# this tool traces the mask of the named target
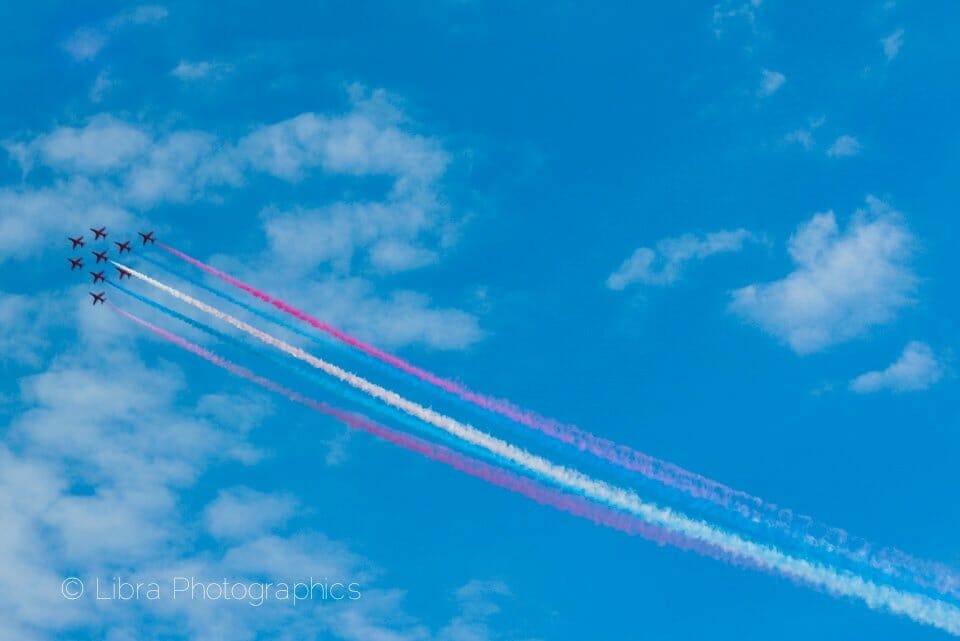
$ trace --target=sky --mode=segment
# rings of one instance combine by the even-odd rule
[[[372,438],[203,363],[90,301],[88,273],[69,272],[70,236],[85,234],[87,267],[93,226],[107,225],[111,243],[150,228],[161,239],[425,368],[889,546],[959,567],[956,454],[960,451],[956,364],[958,326],[955,179],[960,170],[956,32],[960,10],[954,3],[861,2],[492,3],[442,0],[404,3],[60,4],[0,6],[0,264],[0,519],[0,640],[309,639],[448,641],[615,639],[946,639],[948,634],[795,584],[597,526]],[[92,599],[93,579],[168,582],[175,576],[261,581],[314,577],[357,584],[360,599],[260,606],[211,600]],[[108,288],[108,300],[316,397],[364,411],[364,404],[204,335]],[[509,431],[504,421],[433,395],[412,383],[333,349],[334,357],[438,408],[461,411],[479,427]],[[170,278],[202,276],[151,247],[135,250],[130,264]],[[73,601],[60,593],[66,577],[82,578],[88,593]],[[367,407],[384,425],[407,429],[400,415]]]

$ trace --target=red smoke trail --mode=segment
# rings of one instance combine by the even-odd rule
[[[762,569],[750,561],[723,551],[714,546],[696,541],[675,533],[649,524],[638,518],[592,502],[579,496],[569,495],[512,472],[463,455],[451,449],[391,429],[363,417],[302,395],[217,355],[210,351],[149,322],[108,302],[115,311],[187,351],[235,375],[344,423],[352,428],[364,431],[406,449],[443,463],[465,473],[532,499],[537,502],[611,528],[642,537],[662,545],[669,545],[737,565]]]

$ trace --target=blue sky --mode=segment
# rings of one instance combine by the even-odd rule
[[[474,641],[501,639],[939,639],[946,634],[788,583],[600,528],[381,443],[251,387],[148,336],[86,300],[89,286],[66,271],[67,235],[106,223],[114,240],[143,228],[419,365],[867,537],[956,567],[958,419],[954,354],[957,343],[955,175],[959,171],[955,28],[960,9],[952,4],[753,2],[498,4],[472,2],[245,4],[222,9],[187,4],[0,7],[3,100],[0,104],[0,292],[3,430],[0,445],[0,621],[16,639],[354,639]],[[307,608],[64,601],[59,586],[64,576],[170,577],[183,572],[210,577],[316,575],[348,577],[362,585],[362,599]]]

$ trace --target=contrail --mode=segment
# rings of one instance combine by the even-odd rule
[[[623,468],[635,472],[694,498],[718,504],[749,523],[758,523],[783,533],[800,542],[892,576],[907,579],[921,585],[955,597],[960,596],[960,579],[954,569],[942,564],[919,559],[894,548],[875,546],[838,528],[834,528],[698,474],[671,463],[601,437],[571,425],[567,425],[520,407],[507,400],[480,394],[455,381],[441,377],[367,343],[199,260],[163,243],[157,242],[161,249],[345,343],[372,357],[474,405],[498,414]]]
[[[496,455],[505,461],[538,477],[583,496],[635,515],[649,523],[715,548],[732,556],[836,595],[856,598],[873,608],[907,616],[918,622],[932,625],[960,637],[960,609],[951,604],[921,594],[902,591],[817,562],[791,556],[771,546],[754,542],[667,508],[643,501],[636,493],[587,476],[575,470],[556,464],[461,422],[410,401],[397,394],[295,347],[190,296],[126,266],[114,262],[136,278],[179,299],[340,380],[390,405]]]

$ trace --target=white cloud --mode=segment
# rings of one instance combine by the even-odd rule
[[[120,13],[99,24],[80,27],[61,44],[64,50],[77,61],[84,62],[94,60],[114,35],[129,26],[134,26],[158,23],[165,19],[168,13],[165,7],[154,5],[141,5]]]
[[[796,268],[784,278],[773,282],[753,284],[733,292],[730,309],[785,342],[798,353],[814,352],[833,344],[857,338],[871,327],[891,321],[898,310],[912,303],[917,280],[910,266],[915,241],[899,214],[879,199],[869,196],[868,211],[856,211],[845,231],[840,231],[833,212],[820,213],[799,227],[788,243],[788,250]]]
[[[743,228],[731,231],[724,230],[706,234],[700,237],[688,234],[679,237],[662,239],[656,245],[656,249],[641,247],[636,250],[607,279],[606,284],[609,289],[620,291],[635,283],[650,285],[666,285],[674,283],[681,277],[684,266],[691,261],[704,259],[714,254],[740,251],[746,242],[758,240],[755,235]]]
[[[454,225],[437,186],[451,159],[437,140],[403,130],[404,117],[385,92],[366,93],[353,86],[354,111],[341,119],[309,114],[256,129],[223,152],[210,171],[227,183],[250,167],[286,180],[298,181],[314,166],[331,173],[386,175],[392,180],[383,199],[343,201],[318,208],[267,209],[261,214],[268,244],[264,256],[254,262],[274,265],[268,274],[221,257],[234,271],[293,300],[314,302],[306,310],[373,341],[390,346],[419,343],[442,349],[464,348],[482,338],[475,316],[456,310],[435,308],[427,295],[399,290],[386,297],[375,294],[368,279],[355,277],[356,273],[394,273],[415,269],[440,261],[440,252],[449,242]]]
[[[26,143],[18,142],[8,142],[4,146],[18,161],[25,171],[29,171],[36,161],[63,172],[90,174],[100,174],[125,167],[144,153],[151,143],[151,137],[140,128],[117,119],[107,114],[102,114],[92,118],[84,127],[59,127],[49,134],[41,135]]]
[[[815,140],[813,136],[812,130],[800,128],[792,131],[787,134],[786,139],[789,142],[796,143],[808,150],[811,150],[815,145]]]
[[[268,211],[264,213],[264,227],[272,251],[281,263],[302,270],[309,270],[321,265],[327,265],[340,272],[349,274],[356,254],[363,251],[365,261],[382,271],[395,272],[417,268],[436,261],[438,256],[433,251],[417,246],[420,235],[434,229],[436,222],[431,208],[415,202],[340,203],[314,210],[297,209],[287,212]],[[301,238],[311,238],[311,243],[303,243]]]
[[[183,81],[187,82],[205,79],[222,77],[233,71],[233,66],[227,63],[214,61],[201,61],[193,62],[181,60],[175,68],[170,73],[175,77]]]
[[[449,165],[449,156],[436,139],[402,130],[403,116],[383,91],[375,91],[368,95],[356,95],[351,112],[332,116],[308,112],[277,123],[258,127],[235,142],[225,141],[205,132],[186,130],[158,133],[148,126],[128,123],[106,113],[93,117],[82,127],[61,127],[27,141],[7,141],[4,146],[27,173],[38,162],[61,172],[105,177],[126,197],[140,205],[152,205],[164,200],[179,201],[199,196],[205,188],[217,185],[240,186],[249,173],[265,173],[286,181],[301,181],[310,170],[320,169],[329,173],[355,176],[386,175],[393,179],[388,202],[440,209],[434,185]]]
[[[121,180],[123,196],[128,202],[142,208],[148,208],[164,202],[186,202],[200,197],[207,186],[208,178],[204,168],[214,152],[216,142],[213,136],[204,132],[192,131],[176,131],[156,140],[138,162],[129,166]]]
[[[231,490],[220,492],[217,499],[206,508],[204,518],[207,530],[216,537],[226,539],[246,539],[265,534],[284,524],[293,516],[298,504],[292,496],[267,494],[244,488],[236,488]]]
[[[780,72],[763,69],[758,94],[762,97],[767,97],[773,95],[783,86],[786,81],[786,76]]]
[[[25,186],[0,189],[0,260],[21,258],[52,247],[49,239],[97,225],[129,226],[140,214],[164,203],[188,203],[200,198],[214,202],[224,190],[242,188],[248,181],[264,174],[286,182],[303,181],[318,172],[349,177],[384,178],[382,192],[366,199],[343,200],[317,208],[294,205],[283,211],[268,207],[262,216],[266,243],[264,260],[274,264],[266,284],[302,302],[304,292],[322,293],[325,302],[312,311],[328,313],[368,338],[394,347],[411,341],[450,350],[470,345],[482,336],[476,318],[459,310],[439,308],[425,295],[403,290],[384,295],[376,293],[371,279],[435,264],[452,241],[456,226],[440,187],[451,158],[438,139],[415,133],[390,95],[353,86],[349,111],[339,114],[309,113],[258,127],[232,141],[201,131],[187,129],[168,131],[102,114],[79,126],[65,126],[31,138],[6,142],[5,147],[25,171]],[[239,263],[236,270],[248,279],[261,280],[261,274],[247,273],[250,263]],[[52,170],[53,180],[31,169],[40,165]]]
[[[168,368],[148,369],[133,356],[124,333],[108,336],[109,349],[101,350],[82,335],[68,338],[69,343],[46,371],[22,379],[20,401],[30,408],[5,427],[0,444],[0,505],[4,526],[0,535],[0,614],[6,638],[43,639],[64,638],[62,630],[92,624],[100,617],[90,603],[70,603],[59,597],[59,585],[68,572],[111,571],[170,554],[182,537],[182,520],[176,510],[175,491],[194,482],[202,468],[217,458],[229,458],[235,438],[228,430],[213,430],[207,423],[183,417],[185,407],[173,408],[173,401],[183,388],[183,380]],[[77,327],[76,309],[61,311],[65,327]],[[45,326],[34,327],[38,338],[49,335]]]
[[[222,257],[213,258],[214,264],[279,297],[292,302],[309,313],[349,332],[388,348],[417,344],[445,350],[463,349],[481,340],[484,335],[475,316],[460,310],[436,306],[428,295],[410,290],[396,290],[387,295],[379,294],[371,281],[361,277],[328,275],[305,275],[295,271],[288,271],[281,261],[269,273],[251,266],[273,260],[270,252],[248,264]]]
[[[925,390],[940,380],[944,374],[944,367],[931,348],[922,342],[912,341],[905,348],[897,360],[885,369],[862,374],[853,379],[849,385],[850,390],[859,393],[869,393],[885,390],[900,392]]]
[[[45,335],[60,311],[61,301],[58,297],[45,294],[38,294],[31,296],[0,292],[0,355],[5,362],[22,364],[35,367],[42,363],[42,357],[49,347],[49,341]]]
[[[822,126],[826,121],[826,116],[822,116],[810,120],[807,126],[799,128],[788,133],[785,138],[787,142],[799,144],[807,150],[813,149],[816,143],[814,137],[814,132]]]
[[[89,95],[90,100],[95,103],[100,103],[105,94],[114,87],[116,83],[107,70],[101,70],[98,74],[90,90]]]
[[[486,621],[497,612],[490,597],[509,595],[504,585],[474,582],[457,592],[460,607],[448,623],[439,623],[436,634],[406,609],[402,590],[380,587],[376,567],[342,543],[308,529],[289,535],[277,534],[297,506],[294,497],[236,489],[225,491],[205,510],[201,522],[190,517],[183,499],[210,466],[245,448],[246,429],[192,416],[217,414],[234,407],[246,407],[246,399],[219,394],[197,398],[178,370],[168,365],[149,367],[137,358],[130,333],[110,335],[108,351],[78,336],[44,372],[24,379],[20,400],[33,408],[19,416],[0,438],[0,591],[0,617],[4,639],[43,641],[93,635],[112,640],[144,638],[143,621],[150,621],[150,630],[177,629],[179,638],[197,641],[218,637],[249,641],[282,629],[293,638],[381,639],[419,641],[430,638],[481,640],[499,638]],[[60,581],[72,574],[86,579],[89,588],[93,577],[169,582],[175,576],[191,576],[203,581],[307,580],[311,577],[358,582],[363,599],[350,603],[304,602],[293,608],[286,603],[266,603],[263,607],[190,599],[129,602],[123,608],[103,607],[91,597],[69,602],[60,596]],[[194,546],[202,524],[224,539],[213,550]],[[483,636],[450,636],[463,629]],[[64,326],[76,326],[75,318],[66,318]]]
[[[486,621],[503,601],[507,589],[486,583],[459,591],[459,609],[449,621],[422,622],[405,606],[403,590],[383,586],[371,561],[320,532],[282,533],[297,501],[293,496],[228,489],[199,514],[192,507],[219,475],[207,473],[215,466],[254,466],[263,454],[252,444],[249,433],[270,418],[270,405],[236,381],[204,376],[191,380],[163,358],[146,362],[138,356],[138,341],[152,340],[102,307],[91,308],[80,285],[62,297],[63,307],[47,307],[43,295],[0,302],[0,347],[7,362],[26,361],[47,369],[7,381],[20,389],[16,403],[29,408],[0,430],[0,637],[28,641],[94,637],[115,641],[147,638],[173,629],[178,639],[251,641],[281,630],[284,638],[413,641],[439,637],[453,641],[500,638]],[[366,201],[344,200],[345,206],[377,209],[374,234],[357,233],[355,249],[340,251],[378,271],[398,271],[439,259],[449,215],[441,187],[449,157],[436,137],[418,135],[385,95],[358,95],[345,114],[317,115],[258,127],[233,141],[205,132],[166,129],[106,115],[6,145],[26,172],[22,184],[0,188],[0,260],[33,260],[51,247],[50,235],[82,230],[91,224],[130,226],[137,212],[164,203],[216,197],[218,189],[239,187],[261,172],[283,181],[308,179],[312,170],[385,181],[384,194]],[[70,603],[60,596],[60,582],[69,574],[153,579],[177,575],[261,581],[264,577],[345,576],[362,580],[363,600],[343,606],[253,608],[191,601],[129,604],[129,608],[104,607],[89,598]],[[419,342],[444,348],[467,345],[479,337],[476,318],[461,311],[436,307],[425,295],[405,290],[379,292],[372,279],[351,271],[319,277],[287,267],[299,279],[285,284],[295,295],[326,309],[338,322],[394,344]],[[161,19],[166,10],[140,9],[122,14],[115,24],[142,24]],[[263,131],[274,155],[264,160],[244,154],[263,152]],[[223,538],[211,550],[204,537],[211,533]],[[40,316],[58,323],[58,332],[49,332]],[[410,222],[388,220],[390,215],[414,217]]]
[[[437,140],[405,131],[400,127],[404,117],[384,91],[374,91],[370,95],[354,93],[354,111],[343,116],[331,117],[313,113],[306,113],[288,120],[258,128],[224,152],[224,162],[235,165],[234,172],[247,166],[287,180],[300,180],[307,169],[320,168],[330,172],[357,176],[379,174],[396,177],[392,196],[427,196],[417,192],[429,186],[444,173],[449,162],[449,157]]]
[[[857,139],[850,135],[840,135],[828,149],[826,153],[829,157],[837,158],[854,156],[860,153],[861,149],[861,145]]]
[[[83,177],[62,181],[58,181],[48,187],[34,188],[23,187],[9,188],[0,188],[0,262],[11,258],[24,259],[35,255],[39,251],[52,249],[51,236],[66,244],[66,234],[74,235],[79,230],[86,230],[91,224],[117,226],[129,224],[133,217],[112,191],[103,189]],[[56,248],[63,248],[64,244],[57,244]]]
[[[500,608],[495,599],[512,596],[508,586],[501,581],[487,580],[473,580],[462,586],[456,592],[456,597],[460,607],[460,613],[438,632],[436,637],[438,641],[479,641],[492,638],[493,634],[489,628],[488,622],[489,618],[499,613]]]
[[[88,61],[94,59],[105,45],[107,41],[107,35],[97,29],[85,27],[77,30],[63,43],[63,47],[71,57],[78,61]]]
[[[109,20],[107,24],[112,28],[116,29],[128,25],[142,25],[153,24],[161,22],[168,16],[168,11],[165,7],[158,5],[140,5],[118,14]]]
[[[752,34],[756,29],[756,11],[762,4],[762,0],[722,0],[713,6],[713,22],[715,35],[719,38],[727,32],[731,23],[738,22],[743,22]]]
[[[880,41],[881,43],[884,54],[888,62],[896,58],[902,47],[903,43],[904,29],[898,29]]]

